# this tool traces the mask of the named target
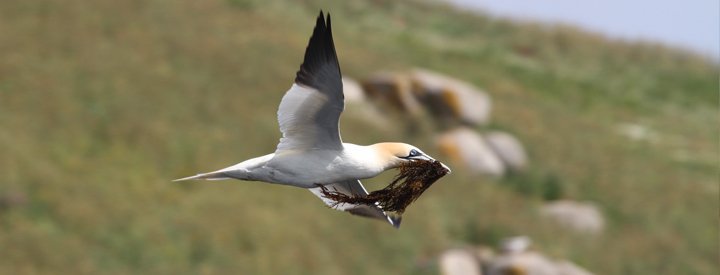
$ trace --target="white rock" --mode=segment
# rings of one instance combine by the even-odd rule
[[[617,131],[622,135],[632,140],[637,141],[647,141],[654,142],[658,140],[658,134],[654,131],[648,127],[640,124],[634,123],[624,123],[617,125]]]
[[[541,208],[541,214],[565,227],[581,233],[596,234],[602,233],[605,225],[605,221],[601,211],[599,210],[597,206],[591,203],[565,200],[561,200],[548,203]]]
[[[387,116],[378,111],[375,106],[366,101],[361,101],[350,104],[346,104],[345,109],[343,112],[343,116],[347,119],[356,119],[368,125],[372,126],[375,130],[386,131],[391,131],[394,127],[392,121],[387,119]]]
[[[487,123],[490,117],[491,105],[490,97],[483,91],[469,83],[447,76],[438,73],[420,69],[415,69],[410,74],[410,80],[412,84],[412,89],[414,94],[419,100],[438,120],[451,125],[453,121],[456,121],[472,125],[481,125]]]
[[[527,164],[527,155],[523,146],[517,138],[505,132],[493,131],[484,134],[485,140],[491,148],[498,156],[506,166],[508,168],[515,171],[520,171],[526,168]]]
[[[343,115],[349,117],[353,117],[371,125],[380,130],[386,130],[390,129],[391,125],[387,119],[387,116],[382,114],[375,105],[368,101],[364,91],[360,84],[352,78],[343,75],[342,79],[345,102],[346,103]]]
[[[409,80],[406,74],[390,72],[380,72],[372,75],[362,81],[361,85],[367,96],[369,98],[382,107],[388,109],[393,109],[412,116],[419,115],[422,110],[420,105],[417,100],[412,94]]]
[[[500,246],[501,254],[489,260],[483,261],[483,270],[490,275],[520,274],[527,275],[591,275],[593,274],[567,260],[556,260],[549,258],[538,252],[528,250],[532,240],[526,236],[519,236],[503,240]]]
[[[500,252],[507,254],[512,254],[519,253],[527,251],[530,246],[532,242],[530,238],[526,236],[518,236],[516,237],[506,238],[501,241],[500,248]]]
[[[484,266],[491,262],[495,257],[496,256],[494,251],[491,247],[485,246],[478,246],[473,249],[473,253],[476,258],[481,266]]]
[[[440,135],[436,141],[440,151],[454,162],[460,164],[472,172],[498,177],[502,176],[505,172],[505,166],[494,152],[477,132],[467,128],[458,128]]]
[[[536,252],[524,252],[522,253],[518,253],[506,254],[496,257],[488,266],[486,270],[488,275],[522,274],[527,275],[559,275],[555,263],[541,254]]]
[[[482,273],[477,260],[472,253],[461,249],[453,249],[444,252],[440,257],[439,261],[441,274],[446,275],[481,275]]]
[[[363,89],[359,83],[353,79],[343,75],[342,80],[345,103],[364,102],[365,98],[365,93]]]
[[[556,262],[556,267],[558,271],[558,275],[592,275],[592,273],[573,263],[568,261],[562,260]]]
[[[537,252],[524,252],[517,254],[507,254],[496,257],[493,261],[488,264],[485,269],[488,275],[501,275],[512,274],[535,275],[592,275],[592,273],[566,260],[554,261]]]

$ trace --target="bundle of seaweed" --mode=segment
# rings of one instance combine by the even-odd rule
[[[349,195],[334,191],[332,191],[321,185],[321,191],[324,196],[335,201],[335,206],[343,203],[373,205],[378,205],[385,211],[395,212],[401,214],[405,211],[406,207],[414,201],[437,180],[449,173],[449,170],[442,165],[439,161],[425,161],[419,160],[406,163],[399,167],[400,172],[387,187],[370,193],[366,196]]]

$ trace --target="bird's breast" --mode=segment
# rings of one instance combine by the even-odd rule
[[[350,155],[343,151],[323,150],[313,150],[315,151],[295,152],[277,155],[269,165],[274,171],[274,180],[276,183],[292,185],[309,188],[313,187],[317,184],[327,184],[356,179],[363,179],[373,177],[382,172],[382,167],[363,157],[358,155]]]

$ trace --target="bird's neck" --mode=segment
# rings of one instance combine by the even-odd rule
[[[396,157],[395,151],[398,143],[393,143],[386,142],[382,143],[378,143],[367,146],[370,150],[372,150],[376,156],[377,160],[382,163],[385,170],[396,168],[402,163],[402,160]]]
[[[400,163],[398,159],[382,148],[382,143],[374,144],[366,146],[359,145],[348,143],[344,143],[344,149],[347,153],[346,155],[365,166],[372,167],[380,172],[398,167]]]

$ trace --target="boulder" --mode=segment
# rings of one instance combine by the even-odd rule
[[[480,246],[470,249],[453,249],[445,251],[439,258],[439,265],[441,274],[466,274],[515,275],[592,275],[592,273],[573,263],[566,260],[556,260],[548,257],[539,252],[530,250],[532,242],[530,238],[526,236],[518,236],[502,240],[499,249],[499,253],[495,254],[492,248],[484,246]]]
[[[472,251],[474,255],[478,261],[481,267],[483,266],[487,266],[495,257],[496,256],[495,252],[492,247],[480,245],[480,246],[475,247]]]
[[[503,240],[500,246],[501,255],[495,257],[483,266],[487,274],[494,275],[519,274],[526,275],[590,275],[593,274],[576,265],[566,260],[561,260],[557,261],[549,258],[538,252],[530,251],[531,240],[526,236],[520,236]]]
[[[493,131],[484,134],[485,140],[490,147],[505,165],[509,169],[515,171],[521,171],[525,169],[527,165],[527,155],[523,146],[519,140],[512,135],[504,132],[497,131]]]
[[[483,91],[469,83],[447,76],[438,73],[420,69],[415,69],[410,74],[410,80],[413,93],[427,110],[440,122],[447,127],[451,127],[458,123],[473,125],[481,125],[487,123],[490,117],[491,105],[490,97]]]
[[[390,122],[387,117],[380,112],[375,105],[368,101],[365,95],[365,92],[360,84],[352,78],[343,75],[342,79],[345,102],[345,108],[343,114],[347,119],[356,119],[361,121],[380,130],[388,130],[392,127]]]
[[[475,173],[498,177],[502,176],[505,172],[505,166],[495,153],[477,132],[467,128],[461,127],[442,134],[436,139],[436,143],[441,153],[449,158],[454,162]]]
[[[528,250],[532,243],[531,239],[526,236],[517,236],[515,237],[507,238],[502,240],[500,244],[500,252],[504,254],[513,254],[520,253],[524,252]]]
[[[618,133],[634,141],[641,141],[656,142],[659,140],[659,136],[657,132],[646,126],[641,124],[635,123],[623,123],[616,126]]]
[[[599,209],[595,204],[587,202],[579,202],[567,200],[560,200],[546,203],[540,210],[542,215],[573,231],[590,234],[600,234],[604,229],[605,221],[601,211]]]
[[[565,260],[561,260],[556,262],[556,266],[559,275],[592,275],[592,273],[573,263]]]
[[[343,76],[342,79],[343,89],[345,101],[346,105],[348,103],[365,102],[365,93],[363,89],[359,83],[355,80],[347,76]]]
[[[440,274],[447,275],[481,275],[482,273],[478,262],[475,256],[469,251],[461,249],[452,249],[447,251],[446,251],[441,255],[439,260],[440,270]]]
[[[410,82],[406,74],[390,72],[378,72],[368,77],[361,82],[361,85],[364,90],[367,97],[384,109],[389,109],[413,116],[419,115],[422,111],[420,105],[411,93]]]
[[[488,275],[505,275],[509,274],[526,275],[558,275],[555,263],[541,254],[536,252],[529,251],[527,252],[503,254],[497,257],[488,265],[486,269]]]

